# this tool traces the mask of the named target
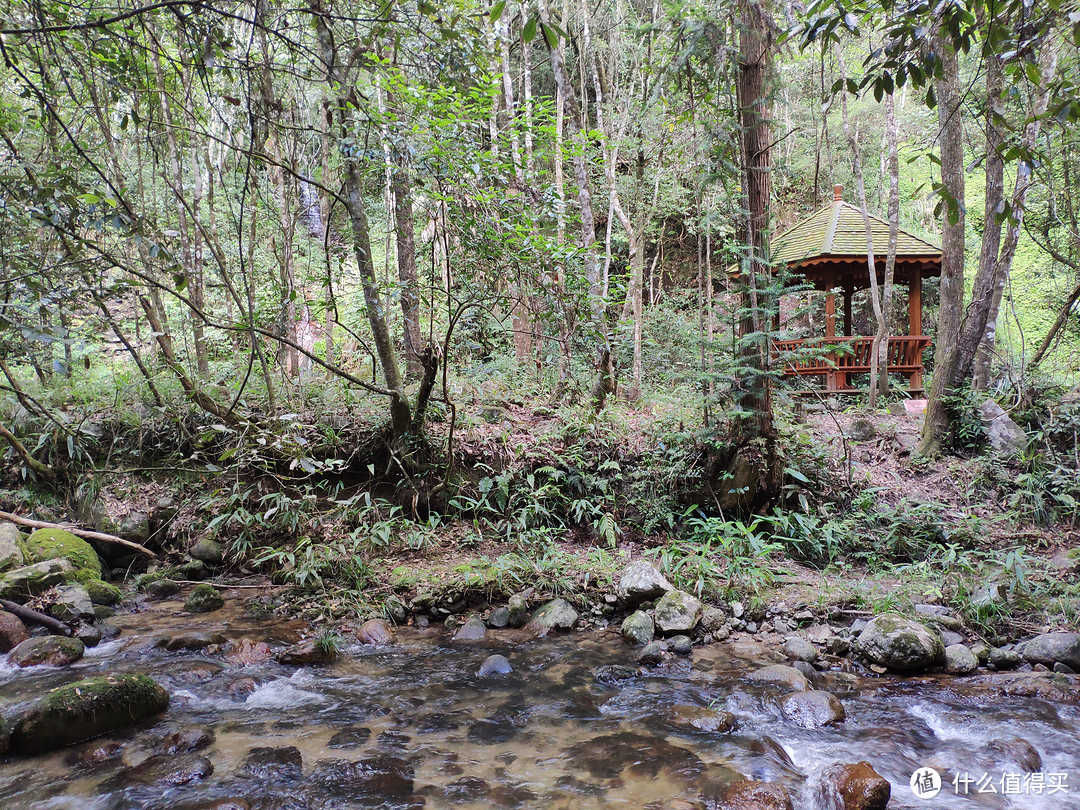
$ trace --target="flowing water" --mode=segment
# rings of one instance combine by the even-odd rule
[[[1007,695],[999,680],[861,678],[845,672],[825,676],[822,686],[842,699],[848,719],[835,727],[807,731],[786,722],[776,705],[776,690],[747,683],[745,673],[771,660],[759,644],[713,644],[616,686],[596,682],[595,667],[629,662],[631,651],[615,634],[577,633],[527,641],[507,632],[477,644],[454,643],[444,629],[400,630],[392,647],[346,646],[339,661],[327,666],[289,667],[267,660],[246,665],[228,652],[172,653],[151,646],[158,634],[191,629],[222,631],[234,646],[244,638],[280,646],[297,639],[302,625],[245,618],[234,606],[202,617],[182,614],[179,603],[163,602],[114,620],[125,632],[71,667],[19,670],[0,662],[0,706],[9,719],[42,691],[89,675],[114,671],[149,673],[170,691],[169,712],[152,723],[43,756],[0,760],[0,808],[195,808],[226,798],[242,798],[253,808],[405,807],[414,808],[620,808],[712,806],[723,784],[741,777],[783,782],[800,808],[821,809],[819,775],[830,763],[868,761],[893,784],[892,808],[1080,808],[1080,704],[1066,700]],[[997,740],[1025,739],[1042,754],[1042,776],[1019,781],[1024,770]],[[686,723],[694,708],[729,710],[739,721],[733,733],[703,732]],[[909,788],[909,775],[922,765],[941,771],[946,785],[935,799],[919,800]],[[484,657],[504,653],[515,669],[510,675],[480,679],[474,673]],[[204,745],[209,737],[198,730],[212,731],[212,743],[194,752],[147,758],[168,748],[178,732]],[[959,795],[950,780],[969,773],[968,796]],[[993,780],[998,793],[977,792],[984,773]],[[1066,774],[1067,793],[1049,790],[1062,779],[1051,774]]]

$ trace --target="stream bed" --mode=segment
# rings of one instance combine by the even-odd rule
[[[614,685],[597,682],[596,667],[632,663],[633,651],[614,633],[581,632],[525,641],[512,631],[490,632],[484,642],[454,643],[445,628],[400,629],[392,646],[364,646],[348,638],[338,661],[325,666],[287,667],[250,650],[261,641],[276,649],[300,639],[303,623],[246,617],[233,600],[225,609],[206,615],[183,614],[177,601],[150,603],[141,611],[112,619],[124,631],[70,667],[17,669],[0,656],[0,707],[9,720],[45,690],[99,673],[148,673],[171,693],[169,710],[153,722],[42,756],[0,758],[0,807],[99,810],[126,808],[654,808],[715,807],[724,784],[742,778],[782,782],[799,808],[825,810],[819,775],[832,763],[868,762],[893,785],[890,808],[1080,808],[1080,709],[1075,685],[1055,676],[986,674],[965,678],[860,677],[847,672],[823,673],[820,686],[841,699],[847,719],[831,728],[803,729],[783,718],[775,688],[747,681],[747,673],[783,658],[755,642],[713,643]],[[162,632],[220,631],[228,643],[199,653],[163,651],[153,645]],[[940,772],[944,786],[934,799],[919,799],[908,784],[912,773],[927,766]],[[514,668],[509,675],[477,678],[477,667],[492,653],[504,654]],[[735,715],[734,731],[711,730],[699,719],[719,710]]]

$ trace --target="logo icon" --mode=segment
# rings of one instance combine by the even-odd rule
[[[940,775],[935,769],[928,767],[921,767],[912,774],[910,780],[910,787],[914,795],[921,799],[931,799],[937,796],[940,791],[942,784]]]

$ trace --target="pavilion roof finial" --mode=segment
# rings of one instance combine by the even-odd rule
[[[842,195],[843,187],[840,183],[833,186],[834,194],[834,201],[842,201],[843,197]]]

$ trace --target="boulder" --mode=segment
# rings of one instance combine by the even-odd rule
[[[487,627],[494,629],[502,629],[508,627],[510,623],[510,612],[507,607],[503,606],[496,608],[491,611],[486,622]]]
[[[98,625],[85,622],[80,622],[73,631],[73,637],[82,642],[86,648],[96,647],[101,641],[103,637],[103,631]]]
[[[802,673],[792,667],[784,665],[770,665],[747,674],[746,678],[749,682],[780,687],[789,691],[807,691],[810,687],[808,680]]]
[[[639,610],[626,617],[621,628],[623,637],[628,643],[636,645],[644,645],[653,640],[655,631],[652,618],[646,613]]]
[[[618,597],[632,607],[646,601],[658,599],[674,588],[654,565],[642,558],[629,564],[621,573],[617,589]]]
[[[393,630],[386,620],[379,618],[375,618],[367,621],[357,630],[356,635],[360,642],[367,645],[383,645],[391,643],[394,637]]]
[[[173,755],[155,754],[135,765],[122,770],[112,779],[104,783],[107,788],[118,789],[138,784],[162,788],[177,787],[200,781],[212,775],[215,767],[207,757],[196,754]]]
[[[527,627],[543,635],[553,629],[558,630],[571,630],[577,625],[579,618],[577,611],[564,599],[558,597],[548,602],[533,612]]]
[[[686,633],[692,631],[702,616],[703,610],[702,603],[695,597],[685,592],[677,590],[671,590],[662,597],[657,604],[654,613],[654,621],[657,628],[663,634],[671,634]]]
[[[187,631],[175,635],[165,634],[157,638],[154,646],[169,651],[195,651],[202,650],[213,645],[220,645],[225,643],[225,636],[218,632],[206,631]]]
[[[854,442],[866,442],[876,437],[877,431],[873,421],[866,417],[857,417],[852,420],[846,433],[847,437]]]
[[[18,617],[5,611],[0,611],[0,653],[6,653],[24,641],[29,637],[25,626]]]
[[[302,776],[303,766],[303,758],[299,749],[294,746],[281,746],[279,747],[255,747],[250,750],[243,764],[242,769],[245,774],[259,779],[272,781],[285,780],[294,780]]]
[[[0,714],[0,757],[6,755],[9,749],[11,732],[5,719]]]
[[[945,648],[939,632],[919,622],[894,614],[884,614],[873,618],[859,636],[857,647],[860,654],[873,663],[900,672],[918,672],[943,663],[945,659]]]
[[[72,565],[76,573],[87,572],[94,578],[100,579],[102,574],[101,564],[96,552],[90,544],[68,531],[61,529],[48,528],[35,530],[24,542],[22,548],[25,557],[32,563],[61,559],[66,560]]]
[[[953,644],[945,648],[945,663],[946,673],[957,675],[969,674],[977,670],[979,662],[974,653],[967,647],[962,644]]]
[[[990,445],[997,452],[1009,455],[1014,455],[1020,452],[1027,444],[1027,436],[1023,429],[1013,421],[1003,409],[993,400],[988,399],[979,406],[980,417]]]
[[[821,777],[821,800],[817,805],[832,810],[885,810],[891,797],[891,786],[889,781],[876,772],[867,761],[850,764],[837,763],[826,768]]]
[[[391,596],[383,603],[383,611],[385,616],[396,625],[403,625],[407,623],[410,614],[407,606],[396,596]]]
[[[775,782],[762,782],[750,780],[738,780],[728,784],[724,789],[716,806],[720,810],[793,810],[793,806],[791,796],[782,784]]]
[[[81,619],[91,619],[95,617],[93,604],[86,589],[78,585],[65,585],[55,587],[48,597],[52,603],[49,608],[50,614],[61,621],[68,622],[75,622]]]
[[[310,777],[310,783],[325,796],[332,796],[339,801],[351,802],[353,806],[402,806],[401,800],[412,796],[414,787],[414,767],[403,759],[391,756],[379,755],[355,761],[341,759],[323,760],[317,762]]]
[[[526,601],[521,595],[512,595],[508,601],[507,608],[509,614],[508,621],[508,625],[513,628],[520,628],[525,626],[529,620],[529,614]]]
[[[82,658],[85,651],[85,645],[78,639],[59,636],[42,636],[27,639],[12,649],[9,654],[9,660],[20,667],[26,667],[39,665],[66,666]]]
[[[818,658],[818,652],[816,647],[802,636],[792,635],[785,638],[784,653],[789,659],[811,663]]]
[[[17,720],[12,737],[12,749],[18,753],[29,754],[44,752],[86,740],[141,722],[165,711],[169,703],[169,693],[148,676],[127,674],[93,677],[50,690],[30,709]]]
[[[477,616],[473,616],[466,621],[457,631],[452,640],[459,642],[465,642],[482,641],[486,635],[486,626],[483,620]]]
[[[510,674],[513,670],[511,663],[503,656],[498,654],[494,654],[487,657],[481,664],[475,675],[482,678],[498,675]]]
[[[656,665],[661,663],[667,650],[666,642],[655,640],[646,644],[635,657],[636,662],[646,665]]]
[[[167,578],[150,581],[143,587],[144,591],[149,595],[156,598],[164,599],[176,595],[180,590],[180,585],[176,582]]]
[[[1043,769],[1043,762],[1039,751],[1029,742],[1020,738],[993,739],[987,746],[1010,763],[1016,765],[1021,772],[1028,773],[1037,773]]]
[[[813,729],[834,725],[845,720],[846,714],[842,704],[835,696],[828,692],[812,690],[795,692],[787,695],[780,702],[782,712],[787,720],[802,728]]]
[[[122,591],[117,587],[111,584],[98,579],[85,581],[82,585],[86,591],[93,605],[110,606],[114,606],[118,604],[122,601],[123,595]]]
[[[202,613],[212,612],[218,610],[224,606],[224,599],[218,590],[211,585],[205,583],[194,586],[184,604],[184,609],[189,612]]]
[[[63,559],[50,559],[13,569],[0,576],[0,598],[16,600],[44,592],[49,588],[67,581],[75,570],[74,566],[68,561]]]
[[[285,665],[302,666],[330,663],[338,658],[336,645],[323,642],[319,638],[302,641],[278,652],[275,657],[278,662]]]
[[[709,733],[729,733],[735,729],[737,724],[736,718],[732,713],[714,708],[680,704],[672,707],[669,719],[672,724],[682,729]]]
[[[1023,648],[1023,658],[1034,665],[1039,663],[1049,666],[1059,662],[1065,664],[1075,671],[1080,671],[1080,633],[1070,632],[1054,632],[1040,635],[1028,641]]]
[[[676,635],[667,639],[667,645],[669,650],[676,655],[687,656],[691,654],[693,643],[691,637],[684,635]]]
[[[996,670],[1001,671],[1012,670],[1019,666],[1021,662],[1021,657],[1015,650],[996,647],[990,649],[988,657],[989,664]]]
[[[225,549],[222,544],[210,538],[202,538],[192,546],[189,552],[191,557],[208,565],[215,566],[219,566],[224,562],[225,556]]]
[[[20,548],[21,535],[16,525],[8,521],[1,521],[0,526],[0,571],[4,571],[10,568],[23,566],[24,562],[23,554]]]
[[[598,683],[607,684],[615,684],[630,680],[641,676],[642,672],[640,668],[624,665],[604,665],[597,667],[594,671],[594,678]]]

